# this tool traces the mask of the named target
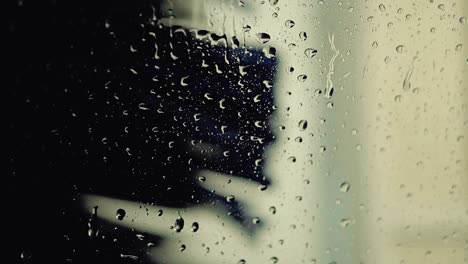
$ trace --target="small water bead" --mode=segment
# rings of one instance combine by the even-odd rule
[[[288,162],[295,163],[296,161],[296,157],[295,156],[291,156],[288,158]]]
[[[298,76],[297,79],[297,80],[301,82],[305,82],[307,79],[307,75],[303,74],[302,74]]]
[[[180,252],[182,252],[186,249],[186,245],[182,244],[179,249]]]
[[[304,142],[303,141],[302,137],[299,137],[299,136],[295,138],[295,142],[300,143]]]
[[[22,251],[20,255],[20,258],[26,260],[28,260],[32,258],[32,254],[30,250],[28,249],[26,249]]]
[[[307,129],[308,125],[308,121],[306,120],[301,120],[298,122],[298,126],[300,130],[301,131],[305,131]]]
[[[467,21],[466,17],[462,16],[464,17],[460,17],[459,19],[459,23],[463,25],[464,25],[468,22]]]
[[[306,32],[302,31],[299,33],[299,37],[302,41],[306,41],[308,37]]]
[[[235,196],[233,195],[229,195],[226,197],[226,201],[229,203],[233,202],[235,200]]]
[[[256,36],[258,42],[262,44],[268,43],[269,42],[271,38],[269,34],[265,33],[257,33]]]
[[[184,220],[180,215],[179,213],[179,215],[176,219],[173,227],[172,228],[173,230],[177,232],[181,232],[184,226]]]
[[[342,227],[346,227],[353,223],[353,220],[351,219],[344,218],[340,220],[340,224]]]
[[[205,182],[206,181],[206,177],[204,176],[199,176],[198,179],[200,182]]]
[[[443,4],[439,4],[438,6],[438,10],[439,9],[443,11],[445,10],[445,5]]]
[[[254,217],[253,219],[252,217],[252,222],[253,224],[257,224],[260,223],[260,218],[258,217]]]
[[[163,214],[163,210],[161,209],[159,210],[158,210],[157,214],[158,216],[162,216]]]
[[[319,52],[315,49],[311,48],[307,48],[306,50],[305,48],[304,54],[307,56],[305,57],[312,58],[317,55],[317,52]]]
[[[403,45],[399,45],[396,47],[396,51],[401,54],[403,51],[404,50],[404,46]]]
[[[279,0],[269,0],[270,5],[273,6],[277,4]]]
[[[402,95],[397,95],[394,97],[394,101],[398,103],[400,103],[402,100]]]
[[[343,192],[348,192],[350,188],[350,184],[348,182],[344,182],[342,183],[341,183],[340,187],[340,191]]]
[[[275,213],[276,215],[276,207],[275,206],[271,206],[270,208],[269,206],[269,210],[270,214],[274,215]]]
[[[295,26],[295,22],[291,20],[286,20],[285,22],[285,26],[288,28],[293,28]]]
[[[193,222],[191,226],[192,233],[193,232],[197,232],[199,228],[199,224],[197,222]]]
[[[119,220],[123,220],[126,214],[125,210],[123,209],[118,209],[116,212],[116,218]]]
[[[379,6],[379,10],[382,12],[385,12],[386,10],[386,8],[384,4],[380,4]]]

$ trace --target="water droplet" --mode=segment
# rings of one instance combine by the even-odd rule
[[[445,5],[443,4],[439,4],[438,6],[438,10],[439,9],[443,11],[445,10]]]
[[[379,10],[382,12],[385,12],[386,10],[386,8],[384,4],[380,4],[379,6]]]
[[[291,74],[292,73],[293,73],[295,69],[293,69],[295,68],[291,66],[286,69],[287,73]]]
[[[301,131],[305,131],[306,130],[308,125],[308,121],[306,120],[300,120],[298,124],[298,126]]]
[[[161,209],[159,210],[158,210],[157,214],[158,216],[162,216],[163,214],[163,210]]]
[[[312,48],[309,48],[305,49],[304,53],[308,58],[312,58],[317,54],[317,50]]]
[[[199,224],[197,222],[193,222],[191,226],[192,233],[193,232],[197,232],[199,228]]]
[[[183,230],[184,224],[184,220],[180,215],[179,213],[179,215],[176,219],[173,227],[172,228],[173,230],[177,232],[181,232],[182,228]]]
[[[462,50],[463,46],[462,44],[457,44],[455,48],[455,51],[458,51]]]
[[[460,17],[459,20],[460,24],[464,25],[468,22],[467,21],[466,17],[462,16],[464,17]]]
[[[295,138],[295,142],[300,143],[302,143],[303,140],[301,136],[300,138],[299,136]]]
[[[180,252],[182,252],[186,249],[186,245],[182,244],[179,249]]]
[[[391,62],[391,58],[388,56],[387,55],[384,59],[384,62],[387,64]]]
[[[271,38],[269,34],[265,33],[257,33],[256,36],[258,42],[262,44],[268,43],[269,42]]]
[[[188,76],[184,76],[186,77],[182,77],[180,81],[180,85],[183,86],[185,86],[183,87],[190,85],[185,81],[190,77]]]
[[[253,219],[252,217],[252,222],[253,224],[257,224],[260,223],[260,218],[258,217],[254,217]]]
[[[276,215],[276,207],[275,206],[271,206],[270,208],[269,206],[269,210],[270,214],[274,215],[275,213]]]
[[[301,82],[305,82],[307,79],[307,75],[303,74],[302,74],[298,76],[297,79],[297,80]]]
[[[231,195],[229,195],[226,197],[226,201],[229,203],[233,202],[235,200],[235,196]]]
[[[273,6],[277,4],[279,0],[269,0],[270,5],[272,5]]]
[[[133,260],[138,260],[138,256],[132,255],[120,254],[120,257],[123,258],[127,258]]]
[[[378,42],[376,41],[375,40],[372,44],[373,49],[374,48],[378,48]]]
[[[285,26],[288,28],[293,28],[295,26],[295,22],[291,20],[286,20],[285,22]]]
[[[288,158],[288,162],[295,163],[296,161],[296,157],[295,156],[291,156]]]
[[[402,99],[402,95],[397,95],[394,97],[394,101],[400,103]]]
[[[119,220],[123,220],[124,216],[125,218],[126,213],[124,209],[118,209],[116,212],[116,218]]]
[[[353,223],[353,220],[346,218],[344,218],[340,220],[340,224],[342,227],[346,227]]]
[[[145,103],[140,103],[138,106],[139,109],[145,111],[147,111],[151,109],[147,107]]]
[[[21,259],[28,260],[32,258],[32,252],[28,249],[26,249],[22,251],[20,255]]]
[[[302,41],[306,41],[308,37],[306,32],[302,31],[299,33],[299,37]]]
[[[262,51],[263,51],[264,55],[268,58],[272,58],[276,57],[276,49],[274,47],[268,46],[269,47],[264,47]]]
[[[267,185],[262,184],[258,186],[258,190],[263,191],[265,191],[267,189]]]
[[[276,264],[278,262],[278,258],[274,256],[275,257],[271,257],[270,259],[271,263]]]
[[[399,45],[396,47],[396,51],[399,53],[402,53],[404,48],[404,46],[403,45]]]
[[[348,182],[344,182],[342,183],[341,183],[340,187],[340,191],[343,192],[348,192],[350,188],[350,184]]]

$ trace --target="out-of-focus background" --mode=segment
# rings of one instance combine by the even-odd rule
[[[155,110],[178,94],[172,88],[194,90],[204,101],[219,94],[213,112],[197,96],[170,106],[174,109],[187,106],[186,114],[196,119],[207,115],[216,120],[213,130],[205,135],[202,130],[211,128],[211,122],[203,123],[200,133],[180,133],[179,137],[203,137],[203,144],[186,152],[182,145],[167,164],[191,164],[191,152],[201,151],[199,165],[186,165],[189,176],[163,186],[176,190],[160,196],[161,188],[135,189],[125,186],[126,176],[120,176],[126,195],[92,184],[103,176],[84,168],[55,188],[47,187],[34,189],[32,171],[17,173],[16,160],[26,167],[36,156],[20,156],[15,144],[20,145],[32,138],[41,143],[44,137],[39,129],[16,137],[11,148],[8,188],[22,203],[10,202],[11,219],[26,218],[29,200],[47,193],[44,205],[58,200],[67,224],[52,233],[74,239],[71,234],[79,234],[71,247],[56,247],[61,258],[74,262],[97,260],[102,261],[179,263],[468,263],[468,72],[467,31],[468,2],[461,0],[367,1],[205,0],[146,1],[140,8],[119,8],[119,17],[149,18],[152,22],[135,28],[135,32],[156,32],[153,39],[146,36],[142,45],[119,42],[118,30],[107,44],[93,44],[92,36],[112,33],[114,24],[105,17],[115,17],[107,6],[99,7],[104,14],[90,12],[92,6],[74,9],[74,16],[68,19],[66,9],[49,10],[52,25],[69,22],[78,30],[90,28],[93,34],[67,32],[66,39],[89,41],[89,46],[104,50],[112,44],[124,46],[130,51],[149,49],[154,59],[145,62],[149,68],[168,68],[151,91],[165,90],[155,101]],[[35,83],[21,84],[28,76],[20,75],[28,66],[13,68],[17,78],[10,93],[15,100],[30,104],[31,94],[40,93],[35,110],[48,103],[61,105],[60,96],[47,100],[49,80],[61,79],[61,67],[72,69],[75,77],[65,79],[67,84],[92,79],[91,69],[81,69],[68,63],[69,56],[55,63],[39,56],[32,59],[47,69],[52,64],[52,77],[42,77],[46,92],[20,89]],[[33,239],[13,238],[12,258],[27,262],[42,259],[37,244],[46,233],[33,231],[40,227],[30,219],[14,226],[25,237],[32,233]],[[250,136],[260,132],[265,142],[246,144],[253,152],[218,140],[219,150],[211,139],[244,121],[254,129],[238,128]],[[49,154],[39,162],[49,162],[55,175],[47,180],[53,185],[60,173],[66,174],[78,165],[68,160],[93,161],[86,157],[68,153],[67,146],[59,156]],[[22,47],[34,49],[34,38],[24,37],[29,28],[17,26],[29,17],[20,11],[30,3],[21,1],[14,5],[19,15],[10,19],[9,31],[22,37]],[[182,63],[158,59],[158,49],[177,62],[177,44],[173,44],[173,34],[195,37],[174,41],[205,44],[187,45],[192,58]],[[141,176],[139,182],[160,184],[166,176],[165,163],[162,167]],[[9,121],[13,132],[30,130],[12,102],[12,117]],[[51,33],[46,50],[51,54],[71,54],[55,46],[61,37]],[[239,154],[216,165],[205,163],[206,153],[216,156]],[[173,69],[189,63],[202,67],[183,68],[176,84],[170,79]],[[184,120],[170,110],[158,124]],[[109,79],[119,83],[121,72],[114,75],[100,75],[103,90]],[[112,94],[115,98],[132,85],[133,79],[125,79],[123,87]],[[87,173],[90,183],[74,184],[80,173]],[[218,109],[231,105],[235,117],[228,117]],[[84,59],[84,65],[97,65],[97,73],[105,56],[91,62]],[[153,130],[154,139],[166,137],[165,128]],[[16,52],[21,61],[28,62],[27,52]],[[97,222],[103,235],[102,242],[93,227]],[[204,80],[198,84],[184,70]],[[41,148],[38,142],[21,151]],[[62,138],[64,146],[76,144],[71,140]],[[64,160],[72,164],[64,167],[54,165]],[[41,113],[39,119],[47,123],[48,114]],[[68,116],[57,116],[57,121],[73,117],[73,112]],[[190,125],[176,128],[190,131]],[[134,83],[149,85],[138,78]]]

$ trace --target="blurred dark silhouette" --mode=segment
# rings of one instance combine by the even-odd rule
[[[9,159],[5,193],[7,260],[11,262],[54,263],[72,262],[77,263],[128,263],[128,259],[119,258],[123,250],[142,248],[138,241],[126,241],[124,232],[116,233],[109,239],[90,239],[87,234],[88,215],[84,215],[75,200],[82,193],[93,193],[148,203],[178,207],[186,207],[207,201],[216,201],[225,205],[235,218],[242,222],[242,205],[226,203],[224,198],[198,187],[194,174],[200,169],[222,172],[268,184],[268,180],[262,173],[261,161],[265,147],[274,140],[267,123],[274,108],[270,84],[276,69],[276,58],[268,58],[259,50],[210,45],[209,40],[223,38],[208,32],[198,32],[205,38],[195,39],[195,33],[186,29],[161,26],[156,19],[162,16],[157,3],[142,2],[128,6],[106,0],[94,4],[21,1],[8,6],[7,47],[7,154]],[[245,75],[241,75],[240,66],[247,66]],[[112,239],[120,236],[124,237],[115,244]]]

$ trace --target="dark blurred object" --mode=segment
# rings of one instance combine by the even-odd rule
[[[121,250],[131,248],[131,244],[113,243],[111,239],[103,240],[87,238],[87,222],[89,217],[80,213],[73,200],[81,193],[94,193],[131,200],[178,207],[186,207],[209,199],[225,203],[223,199],[198,187],[193,176],[198,169],[208,169],[251,179],[267,185],[268,181],[262,174],[261,160],[264,148],[273,138],[267,124],[273,108],[272,92],[269,81],[273,79],[276,60],[267,58],[259,51],[212,46],[206,39],[195,39],[192,32],[179,28],[168,28],[158,24],[158,4],[145,2],[129,6],[103,0],[93,5],[68,3],[22,1],[8,7],[7,46],[7,108],[8,112],[7,153],[9,160],[6,183],[7,215],[7,231],[8,257],[10,261],[62,263],[69,259],[76,263],[124,263],[125,259],[120,258]],[[242,218],[241,211],[236,204],[228,208],[238,219]],[[240,66],[249,66],[244,77],[240,73]],[[28,258],[20,259],[23,250]],[[212,40],[223,36],[212,35]]]

